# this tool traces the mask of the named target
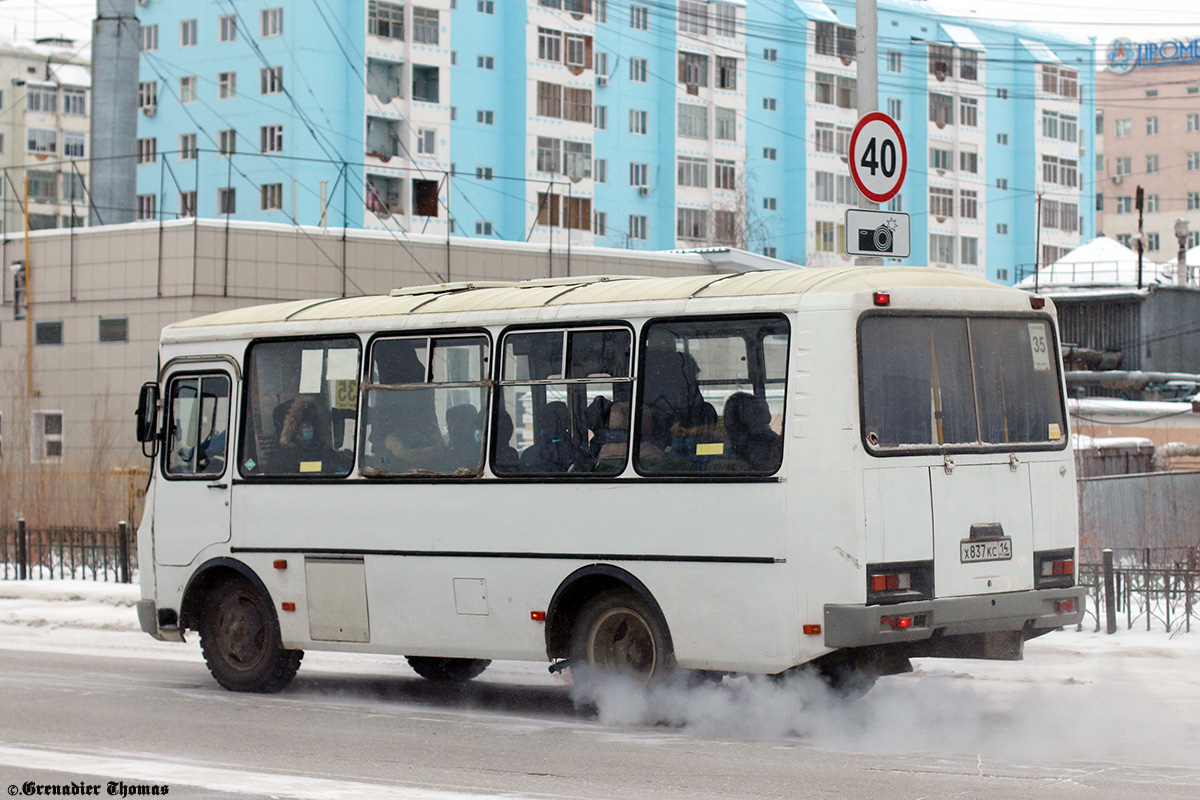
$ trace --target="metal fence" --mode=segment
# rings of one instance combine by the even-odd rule
[[[1115,563],[1112,569],[1112,591],[1113,615],[1107,618],[1106,585],[1103,564],[1080,564],[1078,578],[1079,584],[1086,587],[1085,617],[1080,627],[1089,627],[1093,623],[1096,632],[1110,619],[1116,625],[1123,622],[1127,630],[1143,626],[1149,632],[1156,624],[1169,633],[1191,632],[1194,617],[1200,625],[1200,609],[1196,606],[1200,596],[1200,572],[1195,563],[1196,552],[1193,548],[1187,555],[1193,560],[1164,565]]]
[[[68,528],[27,529],[23,520],[18,520],[15,527],[0,528],[0,579],[9,580],[41,579],[46,580],[76,579],[128,583],[137,567],[135,535],[123,521],[113,529]]]

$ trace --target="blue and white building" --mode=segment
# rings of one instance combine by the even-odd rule
[[[139,7],[142,47],[138,174],[139,217],[212,216],[392,230],[398,239],[410,232],[658,250],[730,244],[796,263],[819,265],[843,262],[844,212],[858,201],[845,156],[856,113],[854,3],[834,0],[451,0],[389,1],[199,0],[187,3],[148,0]],[[1092,171],[1079,168],[1094,148],[1094,70],[1091,46],[1015,27],[974,24],[943,16],[918,0],[879,0],[879,108],[897,117],[907,141],[909,167],[903,190],[890,207],[912,215],[912,263],[948,265],[1011,284],[1020,265],[1047,259],[1094,235]]]

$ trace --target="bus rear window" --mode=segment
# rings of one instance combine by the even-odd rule
[[[860,328],[862,413],[864,440],[874,452],[911,448],[961,449],[1064,444],[1066,435],[1058,369],[1051,325],[1045,319],[1015,318],[918,317],[877,315],[864,318]]]

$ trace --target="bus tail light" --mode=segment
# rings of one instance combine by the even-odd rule
[[[1045,298],[1031,294],[1030,299],[1031,308],[1035,309],[1035,310],[1044,308],[1045,304]]]
[[[1034,552],[1035,574],[1035,588],[1063,588],[1075,586],[1075,561],[1073,548],[1048,551],[1038,551]]]
[[[1073,612],[1075,608],[1075,604],[1073,599],[1069,599],[1065,600],[1059,600],[1055,602],[1055,610],[1059,613],[1069,613]]]
[[[546,611],[530,611],[530,617],[532,621],[540,622],[544,622],[546,618]]]
[[[296,607],[294,602],[282,602],[281,605],[282,610],[286,612],[294,612]]]
[[[823,629],[820,624],[804,624],[802,630],[805,635],[819,635]]]
[[[886,306],[890,305],[890,293],[882,291],[876,291],[873,296],[874,304],[877,306]]]
[[[901,630],[915,628],[920,628],[925,626],[925,615],[884,616],[880,617],[880,623],[881,627],[886,625],[896,630]]]
[[[932,599],[933,589],[933,569],[931,561],[867,564],[867,604],[883,604]]]

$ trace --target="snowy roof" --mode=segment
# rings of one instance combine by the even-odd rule
[[[64,64],[58,63],[51,65],[51,73],[54,80],[61,85],[76,87],[90,87],[91,83],[90,70],[86,67],[75,64]]]
[[[1185,263],[1190,267],[1200,267],[1200,245],[1196,246],[1185,252]]]
[[[1100,236],[1074,249],[1054,263],[1042,267],[1038,270],[1036,283],[1039,288],[1085,286],[1136,286],[1138,282],[1137,268],[1138,260],[1137,252],[1107,237]],[[1142,284],[1174,283],[1174,265],[1159,263],[1143,257]],[[1018,283],[1017,287],[1028,289],[1035,285],[1035,278],[1031,275]]]

